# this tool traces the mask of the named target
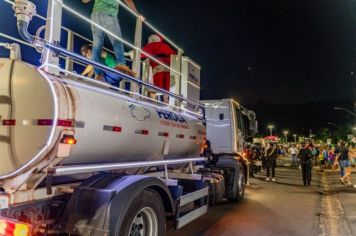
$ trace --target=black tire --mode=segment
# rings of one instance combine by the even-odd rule
[[[240,164],[239,172],[239,176],[241,176],[241,180],[238,182],[242,182],[237,185],[237,193],[238,193],[236,197],[235,201],[238,202],[242,200],[243,200],[245,192],[246,184],[246,179],[245,168],[241,165]]]
[[[236,193],[234,194],[235,196],[234,198],[228,199],[229,201],[234,202],[239,202],[244,198],[246,183],[246,176],[244,168],[241,163],[239,166],[239,167],[237,175],[238,175],[238,180],[234,183],[236,188]]]
[[[143,217],[145,209],[150,209],[151,213],[155,214],[157,222],[157,236],[164,236],[166,229],[166,223],[165,212],[162,200],[160,196],[156,191],[149,189],[143,191],[133,200],[126,213],[123,219],[122,224],[120,228],[120,232],[114,235],[121,236],[145,236],[149,235],[140,233],[140,227],[142,230],[144,224],[137,225],[134,221],[140,217],[145,218]]]

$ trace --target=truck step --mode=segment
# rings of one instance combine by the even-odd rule
[[[209,188],[208,187],[203,189],[181,196],[179,200],[179,207],[182,207],[194,201],[208,196],[209,192]]]
[[[201,189],[185,195],[182,195],[179,199],[177,212],[176,219],[176,229],[179,229],[196,219],[205,214],[208,210],[208,206],[209,188],[207,187],[202,189]],[[183,210],[184,208],[188,207],[191,203],[193,210],[187,213],[187,212]]]
[[[207,213],[208,209],[208,207],[209,206],[205,205],[201,207],[192,211],[189,213],[179,218],[178,218],[176,226],[177,229],[179,229],[181,228],[192,221]]]

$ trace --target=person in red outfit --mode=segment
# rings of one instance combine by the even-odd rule
[[[148,39],[148,44],[143,47],[142,50],[149,55],[168,66],[170,66],[171,59],[171,55],[175,55],[176,53],[168,44],[164,42],[163,38],[156,34],[151,34]],[[161,65],[154,60],[150,59],[150,66],[152,67],[153,75],[153,79],[154,85],[165,90],[170,91],[170,70]],[[146,60],[147,56],[142,53],[141,58]]]

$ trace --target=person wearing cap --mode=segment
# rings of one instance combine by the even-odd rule
[[[141,58],[144,59],[148,58],[147,54],[153,57],[159,61],[167,66],[167,67],[160,64],[156,61],[150,59],[149,63],[152,68],[153,74],[153,84],[158,87],[168,91],[170,90],[170,71],[168,67],[170,67],[171,59],[171,55],[176,55],[176,53],[168,44],[164,42],[163,37],[157,34],[153,34],[148,37],[148,42],[142,49],[143,53],[141,54]],[[165,102],[167,102],[168,98],[164,98]]]
[[[301,144],[301,149],[299,150],[298,157],[299,161],[300,159],[300,164],[302,172],[302,177],[304,186],[310,186],[311,184],[311,179],[312,161],[313,157],[311,152],[311,148],[308,146],[306,146],[304,142],[302,143]]]
[[[276,160],[278,156],[277,150],[275,147],[274,143],[270,143],[269,146],[269,147],[266,152],[266,156],[267,172],[267,176],[265,180],[268,181],[272,180],[272,182],[274,182],[276,181],[275,176]],[[270,176],[270,172],[271,172],[272,178],[271,180]]]
[[[101,63],[101,51],[103,47],[106,33],[101,29],[95,25],[96,24],[100,26],[117,36],[121,38],[121,30],[118,18],[119,4],[117,0],[86,0],[82,0],[83,3],[88,3],[94,1],[94,5],[91,16],[91,19],[95,24],[92,24],[93,43],[92,56],[93,61]],[[124,56],[124,50],[123,43],[111,35],[107,35],[112,45],[116,60],[117,64],[115,68],[116,69],[133,77],[136,77],[136,75],[126,64],[126,60]],[[137,10],[134,4],[133,0],[124,0],[125,4],[133,11],[138,14]],[[100,69],[95,69],[96,79],[103,80],[104,74]]]

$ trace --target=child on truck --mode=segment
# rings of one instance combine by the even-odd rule
[[[110,68],[115,68],[117,64],[116,65],[116,60],[114,56],[112,54],[105,50],[101,50],[100,61],[101,63]],[[108,72],[104,72],[102,77],[96,79],[98,79],[103,80],[108,83],[114,86],[119,87],[120,82],[122,79],[121,77],[115,74]],[[93,58],[92,57],[92,46],[90,45],[83,45],[80,50],[81,55],[89,59]],[[92,65],[88,65],[82,73],[83,76],[86,76],[92,78],[94,74],[94,69]]]

